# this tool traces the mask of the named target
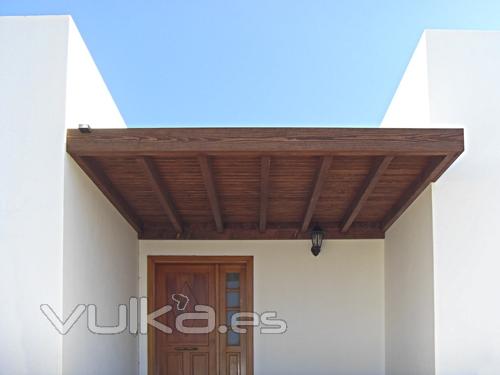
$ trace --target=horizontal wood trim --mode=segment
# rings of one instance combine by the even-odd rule
[[[171,228],[163,226],[146,226],[139,239],[151,240],[168,239],[203,240],[279,240],[310,239],[310,233],[300,231],[300,223],[278,224],[268,224],[265,232],[261,232],[257,223],[251,224],[226,224],[223,232],[217,232],[214,224],[197,224],[185,225],[182,235],[178,237],[176,232]],[[342,233],[340,227],[340,223],[320,223],[325,232],[325,239],[379,239],[384,238],[384,233],[377,224],[359,223],[354,223],[348,233]]]
[[[151,264],[219,264],[251,264],[253,261],[253,256],[199,256],[193,255],[185,256],[181,256],[173,255],[175,256],[166,255],[164,256],[148,256],[148,259]]]
[[[323,155],[327,154],[336,155],[429,155],[454,153],[463,151],[463,129],[406,129],[384,128],[188,128],[129,128],[125,129],[93,129],[91,133],[82,133],[77,129],[68,129],[67,134],[67,151],[74,156],[132,155],[147,156],[173,155],[181,153],[196,155],[202,153],[209,155],[233,153],[247,153]]]

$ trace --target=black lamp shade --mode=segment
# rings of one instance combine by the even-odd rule
[[[311,233],[311,237],[312,245],[311,251],[314,256],[316,256],[320,253],[321,249],[322,242],[324,237],[324,232],[320,226],[316,224],[313,228]]]

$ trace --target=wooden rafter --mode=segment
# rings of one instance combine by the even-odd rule
[[[134,229],[139,235],[143,231],[143,226],[141,221],[123,197],[113,185],[102,169],[97,161],[91,158],[83,157],[76,157],[75,160],[82,170],[87,174],[100,190],[120,213]]]
[[[165,128],[161,129],[131,128],[127,129],[94,129],[91,133],[83,134],[74,128],[67,131],[67,150],[71,155],[90,156],[150,155],[155,156],[163,156],[184,154],[195,156],[203,153],[212,156],[230,153],[270,155],[275,154],[314,155],[364,155],[368,156],[401,155],[431,155],[461,152],[463,148],[463,129],[402,129],[380,128],[237,128],[199,128],[183,129]]]
[[[389,211],[381,223],[381,227],[384,232],[394,223],[425,189],[430,183],[434,181],[436,177],[440,175],[442,172],[456,156],[455,154],[449,154],[445,156],[433,157],[430,161],[427,166],[397,202]]]
[[[311,195],[309,201],[305,215],[302,223],[301,230],[303,232],[307,231],[309,227],[313,214],[327,178],[328,174],[333,158],[330,156],[326,156],[321,159],[321,164],[317,174],[313,190]]]
[[[364,181],[362,186],[348,209],[341,227],[341,232],[344,233],[349,230],[366,201],[393,159],[395,158],[391,156],[384,157],[380,157],[376,158],[375,162],[368,175]]]
[[[269,200],[269,179],[271,162],[271,158],[268,156],[262,156],[261,159],[260,189],[260,199],[259,222],[259,230],[263,233],[266,229],[267,219],[267,215]]]
[[[220,206],[217,194],[216,192],[214,179],[209,159],[206,155],[199,155],[198,158],[206,190],[210,204],[216,227],[217,232],[224,232],[224,225],[222,219]]]
[[[150,183],[152,188],[158,199],[163,209],[177,232],[178,233],[182,233],[182,222],[180,217],[170,196],[162,182],[159,174],[153,162],[150,157],[144,157],[139,159],[139,161],[142,165],[146,175]]]

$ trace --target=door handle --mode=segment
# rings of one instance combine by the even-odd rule
[[[175,350],[178,351],[195,351],[199,349],[196,347],[176,347]]]

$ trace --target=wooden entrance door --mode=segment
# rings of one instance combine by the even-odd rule
[[[231,317],[238,312],[250,312],[253,308],[252,257],[178,257],[160,256],[149,257],[148,270],[148,306],[149,314],[168,305],[171,310],[157,317],[156,321],[172,329],[168,334],[152,326],[148,326],[148,373],[156,375],[253,375],[253,330],[248,328],[247,333],[238,333],[233,331],[230,326]],[[200,306],[207,306],[212,309],[215,329],[204,333],[188,333],[179,331],[177,324],[181,321],[183,327],[199,329],[209,326],[205,307],[200,315]],[[199,317],[207,317],[199,320],[186,319],[186,313],[197,313]]]

